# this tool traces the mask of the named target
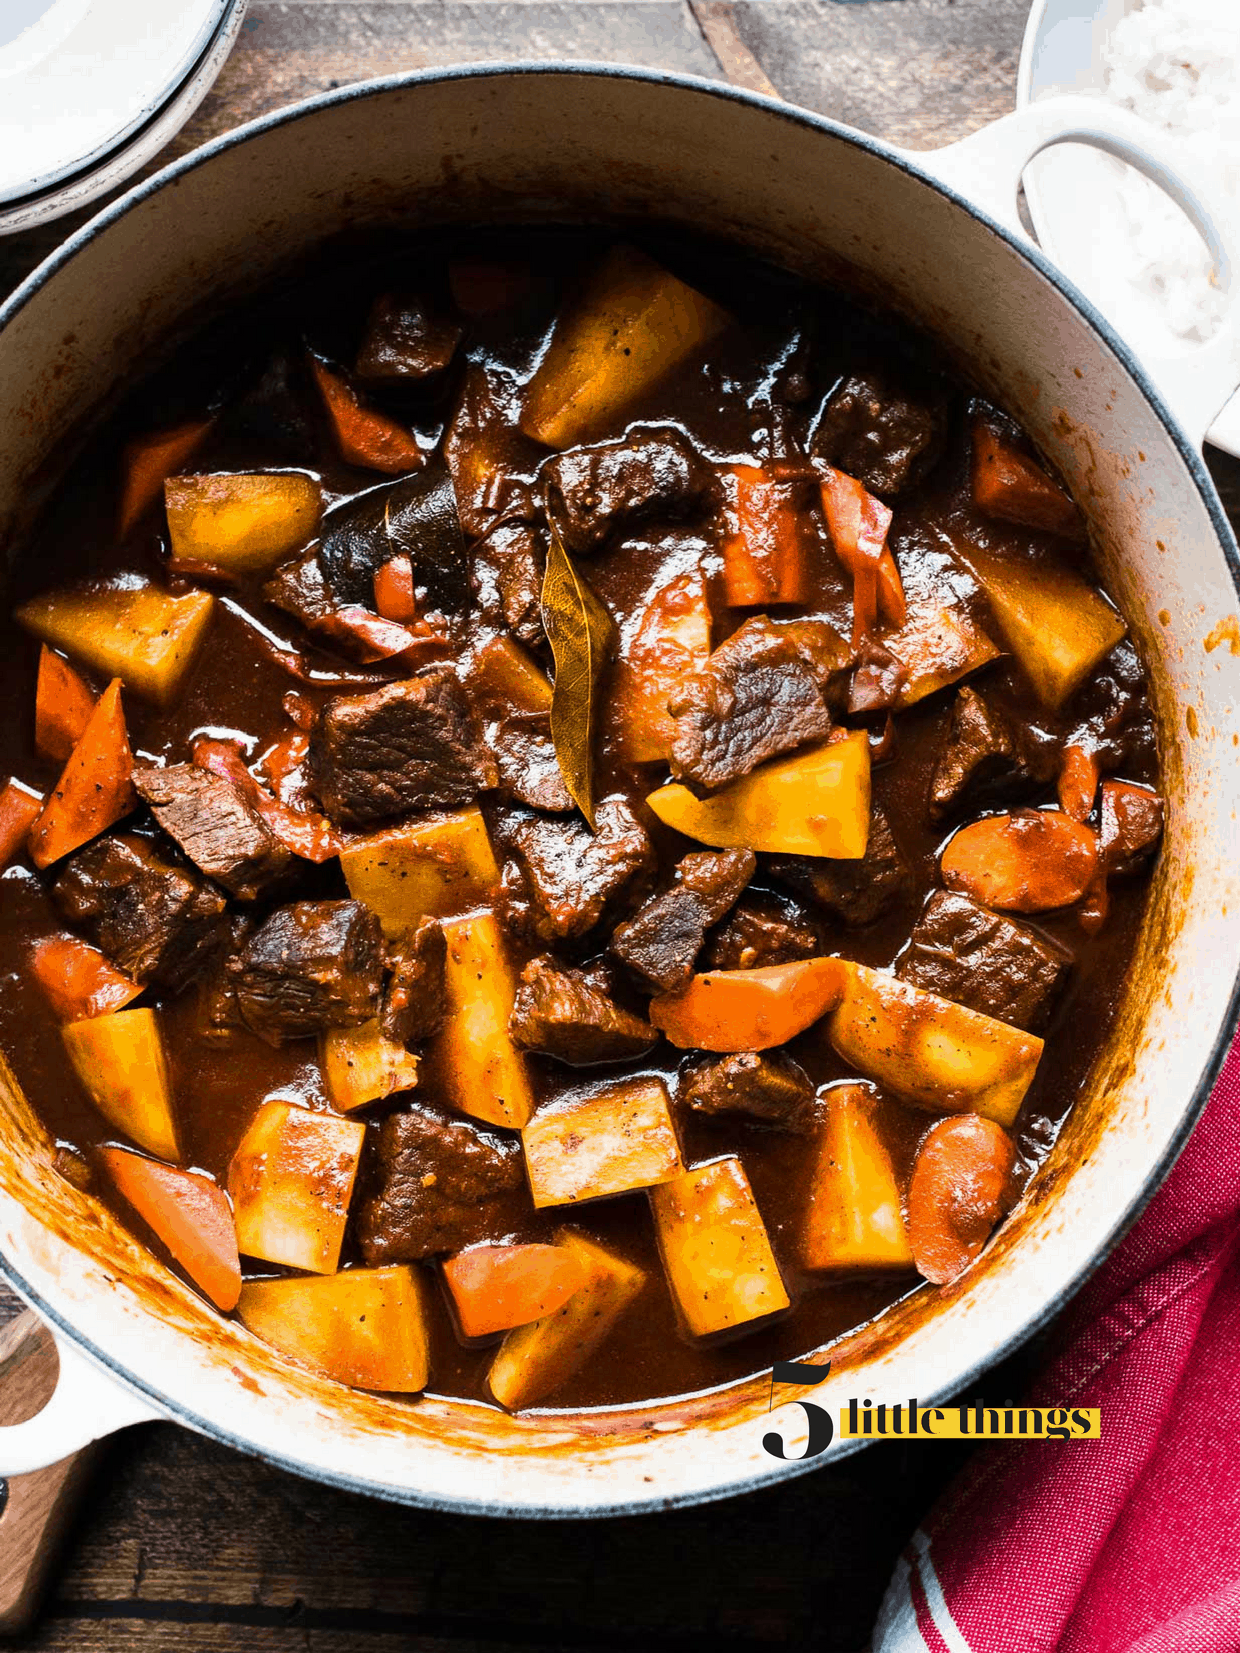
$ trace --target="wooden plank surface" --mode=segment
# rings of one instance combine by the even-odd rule
[[[393,1508],[302,1481],[170,1426],[148,1426],[104,1449],[37,1632],[8,1645],[61,1653],[293,1653],[493,1653],[527,1647],[547,1653],[788,1648],[840,1653],[861,1650],[893,1561],[934,1493],[963,1458],[959,1445],[885,1445],[769,1492],[695,1510],[586,1524],[492,1522]],[[582,0],[253,0],[242,36],[217,85],[164,160],[253,117],[334,85],[408,68],[486,59],[591,58],[672,68],[774,89],[789,99],[912,147],[932,147],[968,133],[1010,108],[1027,0],[714,0]],[[0,242],[0,294],[11,288],[88,214]],[[1034,1353],[1029,1350],[989,1377],[981,1392],[994,1401],[1016,1394]],[[1234,518],[1240,513],[1240,461],[1212,460]],[[16,1301],[0,1293],[0,1321],[16,1311]]]

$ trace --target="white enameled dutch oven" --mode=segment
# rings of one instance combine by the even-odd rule
[[[813,1398],[834,1408],[850,1397],[944,1399],[1001,1356],[1058,1308],[1149,1197],[1184,1142],[1218,1071],[1232,1030],[1240,955],[1238,553],[1198,450],[1204,429],[1240,379],[1236,321],[1197,354],[1142,367],[1023,237],[1016,215],[1017,180],[1029,155],[1070,134],[1107,146],[1165,180],[1211,236],[1221,235],[1167,150],[1142,154],[1144,127],[1097,103],[1037,104],[938,154],[910,155],[812,115],[711,83],[584,64],[417,74],[339,91],[242,129],[170,167],[99,216],[31,277],[0,314],[0,543],[12,548],[55,477],[53,454],[154,351],[344,230],[401,221],[650,216],[729,236],[795,269],[846,281],[925,328],[987,392],[1016,411],[1088,509],[1108,578],[1152,671],[1169,797],[1168,829],[1149,918],[1113,1034],[1059,1141],[995,1243],[953,1288],[917,1294],[833,1351],[833,1373]],[[485,1408],[427,1398],[412,1404],[349,1391],[292,1367],[170,1277],[94,1203],[52,1172],[51,1147],[22,1097],[0,1077],[0,1269],[56,1331],[60,1384],[38,1417],[0,1432],[0,1472],[29,1471],[129,1422],[165,1417],[319,1480],[408,1503],[500,1515],[603,1515],[713,1499],[798,1473],[800,1407],[777,1409],[791,1461],[766,1453],[768,1383],[759,1380],[690,1400],[607,1413],[509,1417]]]

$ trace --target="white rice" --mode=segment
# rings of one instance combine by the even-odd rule
[[[1240,0],[1146,0],[1119,20],[1102,49],[1105,96],[1186,141],[1218,183],[1240,224]],[[1171,330],[1188,341],[1209,338],[1220,318],[1225,296],[1211,280],[1211,262],[1203,243],[1182,214],[1156,186],[1130,168],[1123,167],[1118,186],[1132,245],[1126,262],[1133,284],[1161,307]]]

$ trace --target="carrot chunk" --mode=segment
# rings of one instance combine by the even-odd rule
[[[30,833],[29,850],[37,866],[44,869],[108,828],[135,807],[136,799],[132,783],[133,764],[121,702],[121,680],[116,677],[105,690],[67,764]]]
[[[322,395],[342,456],[350,463],[397,476],[419,468],[425,463],[425,456],[413,433],[386,415],[363,406],[357,393],[344,377],[332,371],[312,355],[310,364]]]
[[[722,545],[724,597],[728,605],[740,607],[782,603],[801,604],[810,600],[806,547],[806,520],[797,504],[798,485],[773,476],[758,466],[736,465],[723,471],[729,532]]]
[[[26,842],[31,828],[43,808],[43,798],[12,778],[0,792],[0,870],[6,867],[16,856]]]
[[[1084,823],[1092,812],[1100,778],[1098,763],[1094,755],[1075,742],[1065,748],[1058,784],[1058,796],[1061,810],[1072,819]]]
[[[953,837],[941,857],[941,872],[946,887],[972,896],[983,904],[996,910],[1031,913],[1070,905],[1080,900],[1093,880],[1098,863],[1098,838],[1091,829],[1060,812],[1019,809],[1011,814],[984,819],[966,826]]]
[[[685,989],[656,996],[650,1003],[649,1019],[675,1046],[722,1052],[757,1051],[782,1044],[806,1029],[839,1003],[844,990],[844,970],[840,960],[832,957],[818,957],[779,965],[695,975]]]
[[[556,1313],[586,1281],[587,1270],[579,1256],[562,1246],[547,1244],[523,1244],[515,1245],[479,1245],[446,1260],[442,1267],[463,1337],[485,1337]]]
[[[975,420],[972,430],[972,465],[971,482],[973,503],[987,516],[1064,537],[1079,538],[1084,530],[1081,515],[1073,500],[1038,464],[1002,439],[984,419]]]
[[[229,1311],[236,1307],[242,1286],[239,1256],[232,1208],[225,1193],[204,1175],[168,1166],[121,1148],[105,1146],[99,1154],[120,1193],[161,1240],[175,1260],[219,1309]]]
[[[126,446],[123,462],[125,472],[119,516],[119,533],[123,538],[144,513],[160,498],[166,480],[188,462],[210,431],[213,421],[208,419],[189,423],[141,437]]]
[[[70,663],[43,644],[40,649],[36,691],[35,730],[36,746],[42,754],[62,763],[66,761],[83,734],[96,704],[96,698]]]
[[[820,466],[823,509],[837,556],[854,581],[854,611],[853,642],[855,647],[876,628],[880,618],[891,626],[902,627],[906,618],[906,604],[901,578],[887,539],[893,511],[850,476],[829,466]]]
[[[959,1114],[938,1121],[928,1132],[919,1149],[909,1186],[908,1203],[909,1238],[916,1266],[925,1279],[944,1285],[955,1279],[981,1252],[988,1237],[1010,1204],[1016,1153],[1012,1139],[1000,1125],[977,1114]]]
[[[408,554],[400,554],[383,563],[376,571],[374,577],[375,610],[386,621],[408,623],[417,619],[418,613],[412,559]]]
[[[31,971],[56,1015],[65,1022],[81,1020],[121,1009],[143,991],[143,987],[117,971],[99,950],[75,937],[58,935],[44,938],[35,944],[31,957]]]

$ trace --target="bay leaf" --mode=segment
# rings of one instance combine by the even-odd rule
[[[617,626],[605,607],[568,556],[554,521],[549,521],[549,546],[541,594],[542,621],[552,650],[555,669],[550,717],[552,738],[559,767],[568,791],[594,829],[593,756],[600,707],[602,676],[617,637]]]

